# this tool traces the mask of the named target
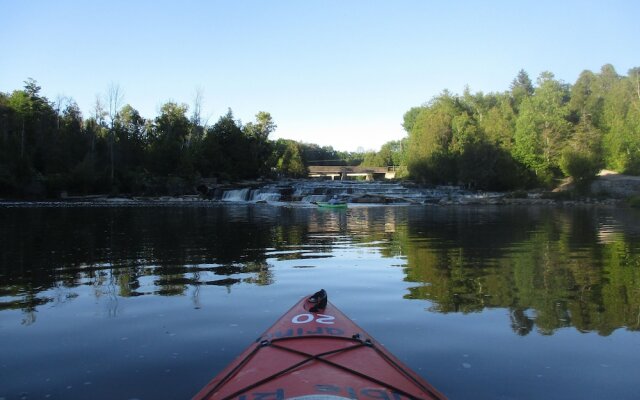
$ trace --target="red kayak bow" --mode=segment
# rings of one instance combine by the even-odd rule
[[[328,301],[325,290],[321,290],[312,296],[301,300],[285,314],[254,343],[201,390],[193,399],[281,400],[290,399],[310,400],[369,399],[403,400],[408,399],[446,399],[443,395],[390,353]]]

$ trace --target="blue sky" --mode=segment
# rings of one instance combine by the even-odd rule
[[[98,95],[104,95],[112,81],[124,90],[125,100],[145,117],[154,119],[162,103],[171,100],[191,105],[198,87],[204,92],[203,114],[212,125],[230,107],[237,118],[249,123],[258,111],[269,111],[279,127],[271,138],[287,138],[331,146],[339,150],[378,149],[384,142],[403,138],[402,115],[411,107],[424,103],[446,89],[461,94],[467,84],[472,91],[494,92],[505,91],[520,69],[525,69],[533,80],[546,69],[571,84],[585,68],[595,71],[608,62],[621,74],[640,64],[640,1],[502,1],[352,0],[323,1],[297,0],[162,1],[0,0],[0,91],[9,92],[21,88],[28,77],[36,79],[49,99],[62,95],[73,97],[87,116]]]

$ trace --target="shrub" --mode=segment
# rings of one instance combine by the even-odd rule
[[[435,152],[426,159],[423,159],[410,163],[408,167],[410,176],[414,179],[418,180],[424,183],[441,184],[456,183],[457,179],[457,161],[455,157],[449,153],[443,152]]]
[[[517,188],[528,187],[525,178],[526,173],[507,151],[489,143],[474,143],[466,146],[458,160],[459,180],[463,183],[475,188],[485,190],[496,190],[501,191]]]
[[[595,178],[600,168],[600,164],[596,158],[596,157],[590,154],[584,154],[572,149],[568,149],[563,152],[560,161],[560,168],[565,175],[572,177],[577,186],[586,184]]]

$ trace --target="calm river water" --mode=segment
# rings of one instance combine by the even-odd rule
[[[333,303],[451,399],[640,399],[640,211],[591,207],[356,207],[341,211],[253,204],[214,204],[195,206],[86,207],[0,207],[0,399],[188,399],[297,300],[323,287]]]

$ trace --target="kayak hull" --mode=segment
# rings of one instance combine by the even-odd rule
[[[300,301],[199,392],[193,399],[283,400],[288,399],[386,399],[393,400],[416,399],[444,399],[445,397],[396,358],[329,302],[321,310],[306,298]]]

